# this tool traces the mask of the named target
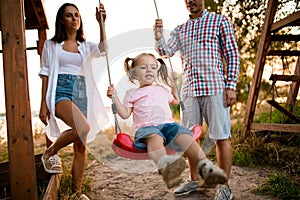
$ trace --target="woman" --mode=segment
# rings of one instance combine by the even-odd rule
[[[42,67],[39,73],[42,80],[42,93],[41,106],[39,116],[41,120],[46,126],[46,133],[48,138],[53,142],[51,146],[47,148],[42,157],[42,162],[47,173],[62,173],[61,161],[57,154],[60,149],[68,145],[73,143],[74,157],[72,167],[72,177],[75,195],[82,198],[82,183],[86,159],[86,142],[93,140],[102,127],[109,121],[93,76],[91,64],[92,58],[99,57],[105,55],[104,42],[104,23],[106,17],[106,13],[103,5],[101,4],[99,9],[96,7],[96,17],[101,31],[99,44],[86,42],[83,30],[82,20],[78,9],[75,4],[65,3],[59,9],[57,13],[55,27],[55,34],[53,38],[45,42],[42,55]]]

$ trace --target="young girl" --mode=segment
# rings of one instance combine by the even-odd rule
[[[134,142],[135,148],[142,150],[146,149],[151,159],[157,164],[159,172],[162,176],[168,188],[170,188],[180,183],[180,176],[185,168],[185,159],[180,155],[171,156],[167,155],[165,147],[166,146],[177,151],[183,151],[193,164],[191,167],[198,169],[200,175],[204,180],[206,184],[221,184],[227,181],[226,174],[218,167],[212,164],[207,158],[200,146],[193,138],[190,130],[172,121],[172,115],[169,104],[178,105],[179,101],[174,81],[169,78],[166,66],[162,59],[156,59],[153,54],[143,53],[134,58],[126,58],[125,63],[125,70],[131,82],[138,81],[139,87],[127,91],[124,99],[124,103],[122,104],[113,85],[108,87],[107,96],[114,99],[117,112],[121,118],[126,119],[133,113],[133,122],[135,130],[135,138]],[[158,83],[158,78],[165,84],[171,88],[171,91]],[[160,64],[160,69],[158,66],[158,61]]]

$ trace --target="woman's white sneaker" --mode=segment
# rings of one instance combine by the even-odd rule
[[[63,172],[62,167],[61,160],[58,155],[55,155],[48,158],[50,159],[45,160],[44,155],[42,155],[41,160],[43,164],[45,171],[49,173],[61,173]]]

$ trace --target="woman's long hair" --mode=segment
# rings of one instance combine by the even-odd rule
[[[134,83],[135,78],[135,74],[134,70],[133,70],[136,65],[138,59],[143,56],[150,56],[152,57],[160,63],[157,76],[158,80],[171,87],[171,86],[170,82],[174,82],[169,76],[166,64],[165,63],[162,58],[156,58],[153,54],[149,53],[143,53],[141,54],[140,54],[134,58],[131,58],[127,57],[124,62],[124,69],[128,77],[130,82]]]
[[[75,7],[78,11],[79,13],[79,10],[75,4],[69,3],[64,3],[59,9],[56,16],[55,29],[55,35],[50,39],[59,43],[60,43],[68,38],[67,37],[65,26],[60,22],[63,20],[65,9],[67,6],[71,6]],[[83,26],[81,16],[80,18],[80,27],[78,30],[76,35],[76,39],[81,42],[86,41],[83,30]]]

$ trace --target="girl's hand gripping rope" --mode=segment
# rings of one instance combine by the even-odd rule
[[[115,85],[112,85],[108,87],[107,93],[107,97],[112,98],[116,96],[116,92],[114,86]]]

